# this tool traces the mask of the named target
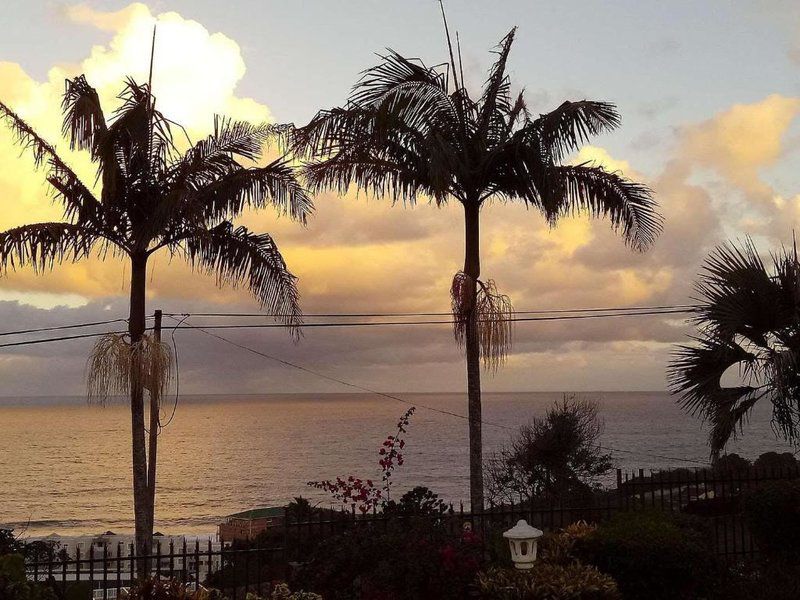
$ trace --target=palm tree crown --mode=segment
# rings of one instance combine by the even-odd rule
[[[89,150],[103,188],[97,198],[47,142],[5,104],[0,103],[0,118],[9,125],[21,144],[31,150],[38,166],[43,166],[56,199],[64,205],[64,222],[29,224],[0,233],[0,263],[5,267],[31,263],[38,271],[63,260],[78,260],[94,251],[126,254],[142,261],[162,248],[185,257],[195,268],[216,273],[220,282],[245,283],[266,309],[283,316],[287,323],[298,324],[300,313],[295,282],[271,237],[234,226],[230,221],[248,207],[259,208],[270,205],[304,223],[313,205],[284,158],[263,166],[243,167],[238,160],[257,160],[265,142],[280,130],[274,125],[256,125],[216,117],[213,133],[181,154],[174,144],[170,122],[155,109],[148,87],[128,80],[120,97],[122,103],[109,123],[105,117],[97,93],[82,76],[67,82],[63,103],[64,115],[63,131],[72,149]]]
[[[552,225],[565,213],[584,210],[596,216],[606,215],[634,248],[645,249],[654,242],[662,224],[649,188],[590,164],[565,165],[561,162],[591,136],[616,127],[621,121],[613,104],[589,101],[565,102],[554,111],[534,119],[527,109],[523,91],[513,98],[506,66],[516,30],[512,30],[499,44],[496,59],[478,101],[472,99],[460,79],[389,50],[380,64],[364,73],[344,107],[321,111],[309,124],[292,132],[294,151],[323,159],[308,166],[306,173],[312,188],[334,187],[343,193],[352,183],[364,190],[413,203],[422,194],[441,204],[453,197],[463,204],[481,205],[486,199],[517,200],[540,210]]]
[[[683,406],[692,413],[699,414],[710,423],[709,441],[713,455],[717,455],[744,424],[755,405],[763,399],[772,403],[773,426],[785,439],[795,442],[800,439],[800,266],[796,246],[772,255],[772,269],[768,268],[750,239],[740,246],[729,244],[718,247],[708,258],[697,286],[699,302],[694,319],[698,328],[695,344],[679,346],[670,368],[671,391],[680,395]],[[738,385],[724,385],[723,376],[733,376],[738,371]]]

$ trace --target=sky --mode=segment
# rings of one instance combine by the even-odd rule
[[[641,255],[628,249],[605,221],[576,216],[551,229],[536,212],[511,204],[491,204],[482,211],[482,271],[521,310],[690,303],[693,283],[707,253],[718,243],[751,235],[765,251],[790,242],[800,211],[800,7],[789,1],[578,1],[566,3],[514,0],[498,3],[447,1],[450,28],[459,30],[467,85],[479,90],[497,42],[515,25],[519,28],[508,68],[515,89],[524,88],[533,113],[547,112],[569,98],[614,101],[624,118],[619,130],[595,139],[569,160],[594,162],[652,186],[665,219],[664,232],[651,250]],[[215,113],[245,120],[303,124],[319,109],[342,104],[359,75],[387,46],[432,65],[445,61],[446,51],[438,5],[434,0],[250,1],[67,2],[7,0],[0,46],[0,97],[57,147],[86,182],[95,176],[87,156],[69,150],[60,135],[60,102],[65,78],[83,74],[98,90],[109,113],[125,76],[146,80],[152,24],[159,23],[153,84],[161,112],[184,125],[193,140],[209,133]],[[451,278],[463,263],[462,214],[457,206],[393,205],[391,199],[321,193],[315,199],[316,213],[306,228],[266,211],[244,215],[242,224],[272,234],[298,280],[306,313],[447,311]],[[556,390],[657,390],[666,388],[665,370],[672,350],[692,331],[680,318],[660,317],[517,324],[512,354],[500,372],[484,376],[484,388],[493,391]],[[308,330],[297,344],[279,329],[225,332],[232,340],[357,384],[386,391],[464,391],[464,361],[447,325],[422,327]],[[38,275],[25,268],[0,277],[0,331],[125,317],[128,270],[119,260],[95,258]],[[347,389],[234,348],[196,331],[175,331],[183,392],[196,393],[343,392]],[[83,394],[88,340],[0,349],[0,396]],[[243,289],[218,288],[213,277],[195,273],[178,259],[158,256],[149,275],[148,309],[175,312],[256,311],[258,305]],[[0,129],[0,228],[60,218],[41,177],[5,131]]]

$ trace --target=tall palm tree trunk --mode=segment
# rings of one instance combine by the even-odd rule
[[[140,375],[141,371],[137,363],[141,360],[141,355],[133,352],[131,366],[130,391],[133,484],[136,554],[143,557],[150,554],[152,542],[152,522],[148,481],[148,470],[145,443],[144,387]],[[136,255],[131,257],[131,277],[129,331],[132,346],[138,344],[143,338],[145,331],[145,302],[147,257],[143,255]],[[140,559],[137,565],[138,576],[143,579],[149,572],[149,559]]]
[[[467,326],[466,331],[466,347],[469,435],[470,479],[470,503],[472,512],[483,510],[482,422],[481,390],[480,375],[480,345],[478,326],[478,313],[476,305],[477,293],[477,282],[480,275],[480,261],[479,204],[477,200],[465,203],[465,256],[464,273],[469,277]]]

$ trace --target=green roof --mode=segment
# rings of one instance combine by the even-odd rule
[[[268,518],[285,517],[285,509],[282,507],[265,507],[263,508],[257,508],[230,515],[227,518],[237,518],[250,520],[262,518]]]

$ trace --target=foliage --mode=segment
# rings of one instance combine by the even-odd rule
[[[749,493],[745,499],[744,508],[744,516],[749,529],[759,548],[768,558],[782,562],[800,564],[800,501],[800,480],[771,482]]]
[[[494,568],[478,575],[478,585],[483,597],[492,600],[619,600],[621,596],[616,583],[611,577],[600,572],[597,568],[574,562],[566,565],[543,563],[539,562],[529,571],[522,571],[512,568]]]
[[[313,516],[317,508],[311,504],[309,500],[301,496],[295,496],[293,500],[286,505],[285,510],[286,517],[293,519],[298,522],[307,521]]]
[[[310,592],[306,592],[300,591],[296,592],[292,592],[288,585],[284,583],[279,583],[274,588],[268,600],[323,600],[320,595]]]
[[[715,471],[726,472],[731,472],[744,471],[748,469],[752,466],[749,460],[735,453],[721,455],[713,462],[713,468]]]
[[[165,580],[157,578],[149,578],[142,581],[136,582],[130,590],[122,597],[126,600],[227,600],[224,596],[216,589],[206,589],[192,590],[176,579]]]
[[[469,531],[455,535],[428,519],[386,523],[385,530],[379,523],[372,527],[365,524],[322,542],[312,554],[312,559],[298,578],[303,587],[318,592],[327,600],[376,600],[381,599],[426,600],[433,597],[439,600],[459,600],[465,597],[468,586],[473,580],[483,561],[482,548],[480,540]]]
[[[597,402],[565,396],[561,401],[554,404],[543,418],[535,418],[527,425],[521,427],[511,444],[498,452],[486,463],[488,495],[497,500],[513,500],[522,498],[545,497],[553,499],[563,499],[590,491],[598,485],[597,478],[610,470],[612,466],[611,455],[602,451],[598,441],[604,426],[598,415]]]
[[[428,488],[423,486],[416,486],[402,495],[399,501],[389,500],[384,507],[384,513],[388,515],[423,516],[430,516],[443,515],[448,512],[449,507],[438,495]]]
[[[707,259],[700,279],[696,286],[700,302],[694,318],[698,331],[694,344],[679,346],[670,367],[670,385],[673,392],[680,395],[682,407],[710,422],[709,442],[713,453],[720,452],[731,437],[736,437],[756,404],[762,400],[772,403],[772,427],[787,440],[800,441],[800,337],[797,333],[800,322],[800,265],[796,248],[782,250],[771,257],[772,266],[768,269],[751,239],[740,245],[728,244],[716,248]],[[733,385],[723,385],[722,376],[737,369],[740,381]]]
[[[11,529],[0,528],[0,556],[7,554],[18,553],[22,552],[24,546],[14,535]]]
[[[613,104],[589,101],[565,102],[553,111],[534,119],[527,109],[524,91],[513,97],[511,83],[505,68],[517,30],[513,28],[500,42],[480,98],[472,99],[452,60],[450,65],[431,67],[390,50],[377,66],[367,70],[354,88],[345,106],[321,111],[304,127],[289,131],[292,151],[314,159],[305,170],[311,189],[333,188],[344,194],[352,184],[366,192],[414,204],[419,196],[427,197],[440,206],[454,198],[477,217],[479,207],[486,201],[517,201],[541,211],[553,226],[559,218],[579,211],[607,217],[633,247],[643,250],[653,243],[662,226],[649,188],[593,164],[563,165],[562,160],[595,135],[617,128],[621,120]],[[489,367],[496,367],[503,357],[511,336],[506,325],[485,319],[481,329],[482,358]],[[462,293],[453,293],[457,339],[464,334],[458,317],[471,311],[477,301],[473,291],[480,275],[478,264],[465,265],[464,271],[456,276],[452,290],[468,289],[466,305]],[[482,284],[484,301],[492,305],[485,315],[507,314],[510,306],[505,296],[497,294],[492,283]]]
[[[571,524],[559,531],[547,534],[541,539],[541,560],[553,564],[567,565],[575,561],[576,557],[574,552],[576,543],[596,531],[597,527],[584,521],[580,521],[575,523]]]
[[[29,582],[26,576],[24,558],[21,554],[5,554],[0,556],[0,599],[5,600],[55,600],[55,593],[48,585]]]
[[[472,278],[460,270],[454,277],[451,287],[451,299],[454,334],[457,344],[461,347],[465,346],[470,317],[474,311],[476,318],[480,352],[486,367],[495,372],[504,363],[512,344],[513,307],[510,298],[506,295],[499,293],[493,280],[484,282]]]
[[[143,385],[143,387],[161,399],[166,393],[171,377],[173,359],[172,350],[168,344],[157,341],[153,336],[145,334],[137,343],[129,343],[123,335],[111,333],[101,336],[96,343],[87,362],[87,381],[88,397],[103,404],[110,396],[126,394],[130,388],[132,375]]]
[[[364,514],[383,506],[390,500],[390,493],[392,482],[391,478],[395,468],[404,464],[405,435],[411,418],[415,411],[415,407],[411,407],[402,415],[397,424],[397,433],[393,435],[388,435],[378,450],[379,458],[378,464],[381,468],[382,487],[378,488],[371,479],[362,479],[351,475],[344,478],[338,476],[335,480],[313,481],[306,485],[328,492],[334,500],[344,505],[356,507]]]
[[[626,600],[689,600],[701,597],[711,589],[715,580],[716,568],[713,549],[708,542],[709,538],[700,521],[683,516],[654,511],[630,511],[618,515],[599,526],[597,530],[576,542],[574,552],[582,562],[594,565],[615,579]]]
[[[737,564],[721,579],[719,587],[708,597],[717,600],[797,600],[800,596],[800,566],[796,566],[759,561]]]
[[[779,453],[772,451],[761,454],[754,462],[753,466],[757,469],[768,471],[790,471],[797,470],[800,466],[794,454],[789,452]]]
[[[107,119],[97,93],[82,75],[66,82],[63,129],[72,149],[88,150],[103,188],[97,198],[49,144],[9,107],[0,101],[0,120],[8,126],[18,143],[32,153],[37,167],[43,169],[55,199],[64,205],[64,222],[29,224],[0,233],[0,265],[5,268],[31,263],[38,271],[50,268],[57,262],[82,259],[96,250],[103,257],[109,252],[143,260],[162,249],[185,258],[197,269],[218,274],[218,283],[245,284],[265,307],[291,325],[300,323],[295,282],[270,236],[253,234],[244,227],[235,228],[231,221],[248,208],[273,207],[304,223],[314,207],[285,157],[259,167],[244,167],[242,162],[259,160],[264,143],[278,134],[278,127],[215,118],[213,133],[181,154],[176,149],[169,120],[157,110],[149,87],[128,79],[119,97],[122,103],[111,120]]]

